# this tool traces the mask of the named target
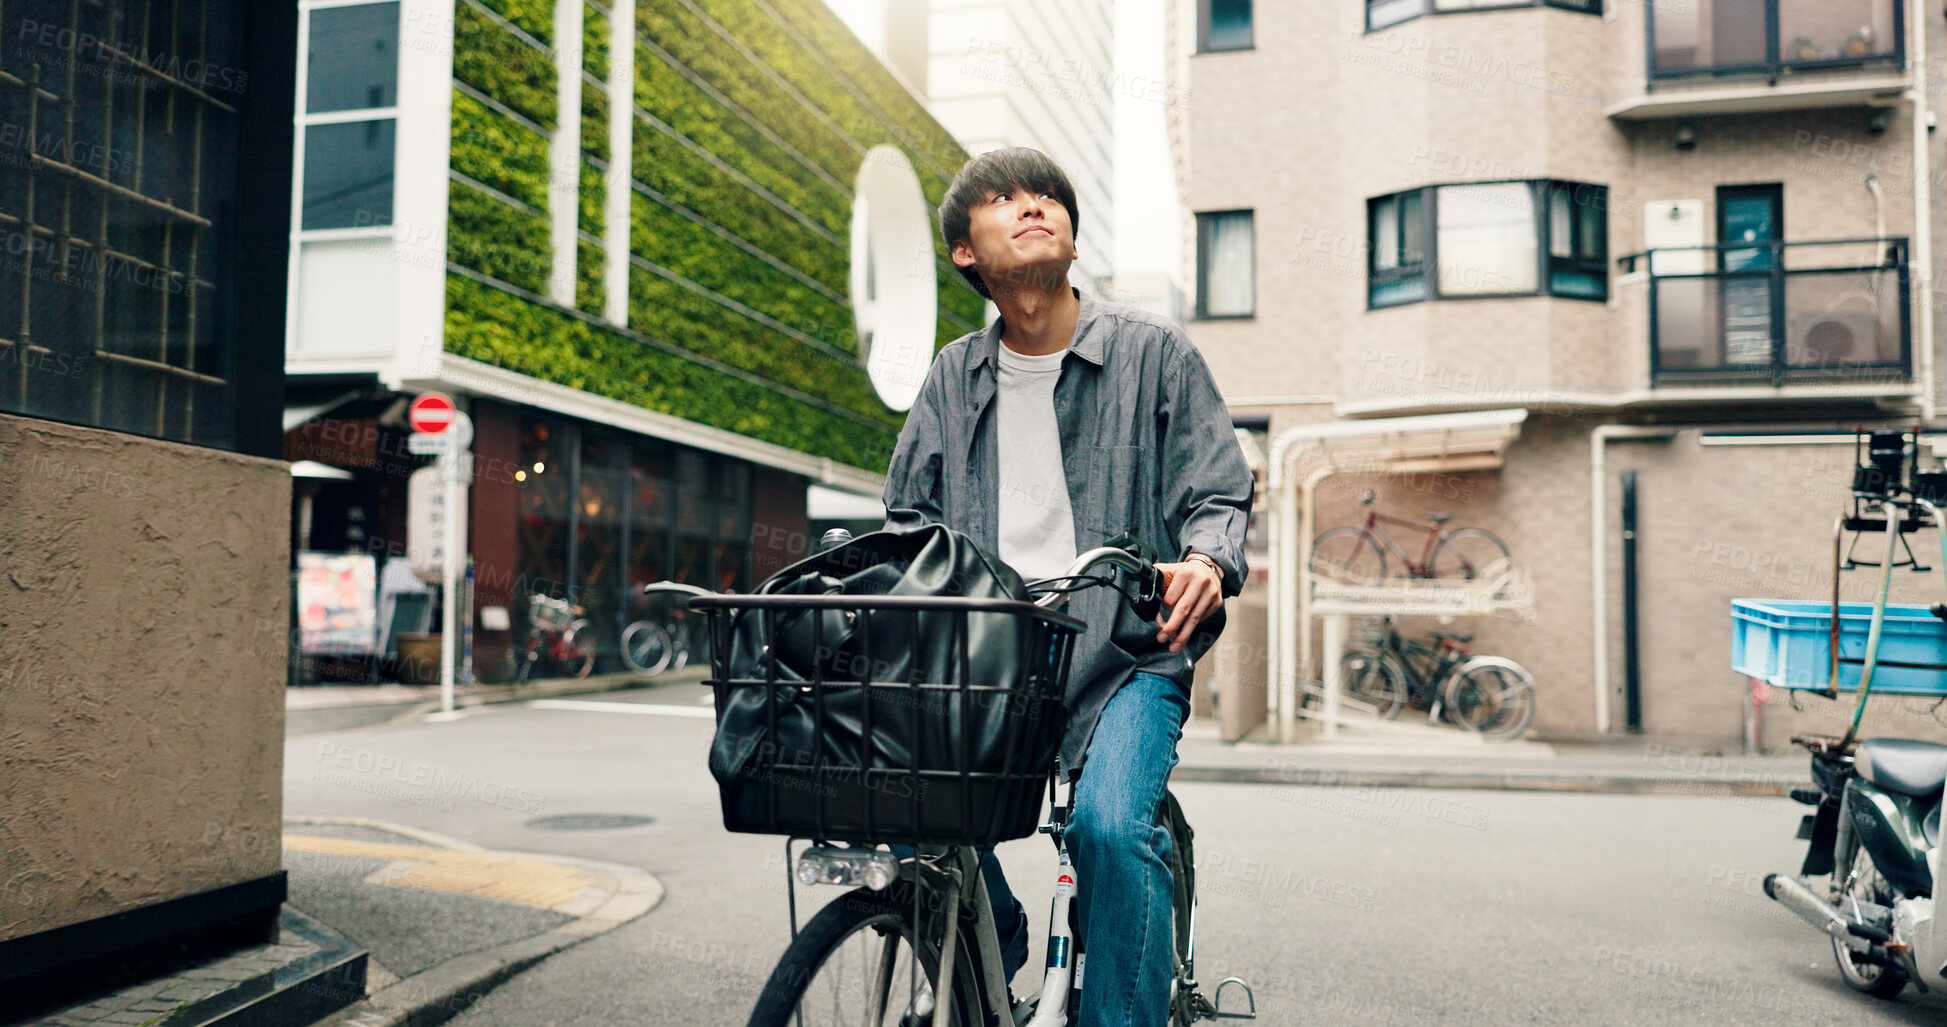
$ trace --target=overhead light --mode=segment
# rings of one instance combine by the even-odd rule
[[[1697,144],[1697,137],[1695,129],[1691,123],[1684,122],[1678,124],[1673,132],[1672,143],[1675,148],[1680,151],[1686,151],[1694,150]]]
[[[1892,118],[1892,109],[1884,107],[1874,109],[1868,120],[1868,128],[1871,133],[1876,135],[1885,133],[1890,127]]]

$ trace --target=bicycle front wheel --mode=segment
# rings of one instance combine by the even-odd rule
[[[1394,720],[1407,703],[1409,694],[1403,671],[1390,659],[1380,653],[1362,650],[1353,650],[1345,653],[1340,660],[1340,682],[1343,694],[1346,698],[1370,705],[1375,716],[1387,720]]]
[[[1501,540],[1486,530],[1472,528],[1460,528],[1446,534],[1436,547],[1431,558],[1432,576],[1437,579],[1478,579],[1497,563],[1510,558],[1509,550]]]
[[[946,1022],[933,1008],[939,960],[936,945],[919,937],[912,918],[912,884],[902,880],[881,893],[860,887],[832,901],[809,920],[778,962],[749,1020],[748,1027],[834,1027],[860,1025],[879,1027],[912,1027]],[[954,1024],[979,1024],[977,991],[981,985],[963,935],[956,960],[952,997]]]
[[[1504,741],[1518,737],[1531,725],[1535,710],[1535,694],[1531,674],[1512,661],[1494,657],[1472,659],[1461,666],[1450,680],[1445,691],[1446,716],[1455,726],[1480,733],[1489,740]]]
[[[1361,585],[1375,584],[1386,576],[1385,554],[1369,534],[1358,528],[1336,528],[1321,534],[1313,544],[1310,557],[1310,569],[1313,574],[1346,584]]]
[[[668,632],[650,620],[632,622],[624,631],[621,638],[622,657],[632,671],[641,676],[652,676],[668,668],[673,655]]]

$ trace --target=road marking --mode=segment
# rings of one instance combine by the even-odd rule
[[[593,701],[543,699],[530,701],[524,704],[529,707],[587,712],[617,713],[711,719],[715,718],[714,710],[679,706]]]
[[[489,853],[460,852],[428,847],[359,841],[325,837],[284,834],[283,849],[290,851],[389,860],[395,861],[367,878],[368,882],[466,895],[550,910],[580,900],[591,890],[600,890],[601,882],[592,874],[580,868]]]

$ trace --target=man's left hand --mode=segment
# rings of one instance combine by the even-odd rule
[[[1221,607],[1223,600],[1218,572],[1201,559],[1175,563],[1157,563],[1156,568],[1163,574],[1164,592],[1162,600],[1169,613],[1157,616],[1161,629],[1157,641],[1169,644],[1171,653],[1181,651],[1185,640],[1208,615]]]

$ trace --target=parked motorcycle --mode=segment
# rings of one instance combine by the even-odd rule
[[[1772,873],[1764,882],[1765,893],[1830,936],[1839,972],[1849,988],[1884,998],[1894,997],[1911,981],[1928,990],[1947,987],[1947,927],[1934,918],[1933,881],[1942,874],[1943,848],[1939,845],[1943,794],[1947,787],[1947,745],[1904,739],[1869,739],[1855,743],[1827,736],[1799,735],[1792,740],[1809,751],[1815,788],[1793,789],[1792,799],[1818,808],[1802,821],[1799,837],[1812,842],[1798,877]],[[1817,890],[1802,879],[1830,874],[1830,884]]]
[[[1810,753],[1814,787],[1793,789],[1792,798],[1817,809],[1802,820],[1799,835],[1811,843],[1797,877],[1774,873],[1764,880],[1765,893],[1828,935],[1841,976],[1849,988],[1890,999],[1911,982],[1925,990],[1947,987],[1947,927],[1935,913],[1932,891],[1947,855],[1940,843],[1943,792],[1947,792],[1947,744],[1896,738],[1857,739],[1866,702],[1882,665],[1901,683],[1881,689],[1896,694],[1940,694],[1947,640],[1931,631],[1903,629],[1906,648],[1882,664],[1891,572],[1899,564],[1924,570],[1902,536],[1930,526],[1939,532],[1947,555],[1947,518],[1938,504],[1947,504],[1947,474],[1917,471],[1918,434],[1864,433],[1865,459],[1857,461],[1851,511],[1834,524],[1834,582],[1827,643],[1817,662],[1824,662],[1824,695],[1835,699],[1853,664],[1859,667],[1851,725],[1843,736],[1799,735],[1792,740]],[[1838,572],[1860,566],[1877,567],[1881,582],[1862,651],[1842,642],[1845,606],[1839,601]],[[1884,532],[1885,549],[1877,563],[1840,553],[1840,538],[1846,533]],[[1926,613],[1947,622],[1947,605],[1935,603],[1924,612],[1904,606],[1900,615],[1927,624]],[[1807,677],[1810,668],[1801,668],[1789,677]],[[1807,881],[1829,874],[1822,887]]]

